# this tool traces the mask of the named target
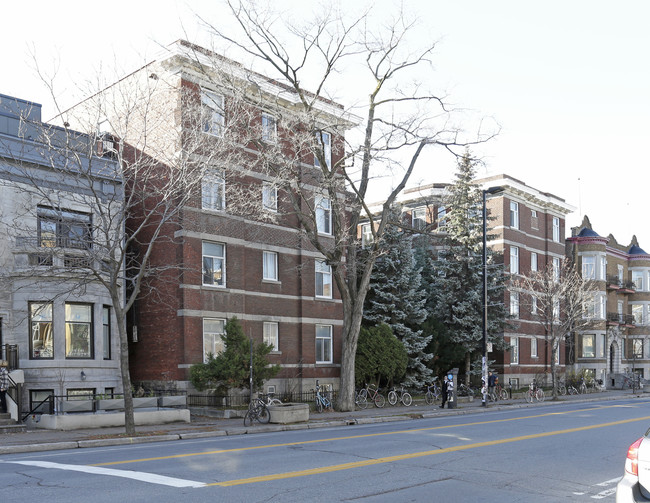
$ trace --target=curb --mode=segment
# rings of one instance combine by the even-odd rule
[[[159,442],[197,439],[248,434],[327,428],[346,426],[376,424],[392,422],[434,418],[444,416],[455,416],[479,413],[485,411],[535,407],[542,404],[556,404],[579,403],[599,401],[610,401],[626,397],[616,396],[555,401],[551,400],[533,403],[514,403],[499,405],[493,404],[486,407],[481,406],[462,409],[449,409],[427,412],[420,412],[403,415],[395,415],[368,417],[349,417],[345,419],[334,419],[294,424],[279,424],[259,425],[252,427],[237,427],[211,431],[189,432],[152,436],[125,437],[90,440],[85,440],[5,446],[0,446],[0,455],[84,448],[90,448]],[[632,394],[627,398],[640,398],[643,394]]]

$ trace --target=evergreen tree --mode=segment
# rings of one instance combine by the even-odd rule
[[[250,340],[245,337],[242,326],[237,318],[233,317],[226,324],[223,339],[225,348],[223,352],[217,355],[209,355],[208,362],[193,365],[190,370],[190,379],[193,386],[200,391],[209,388],[216,388],[223,392],[233,388],[245,388],[249,386],[250,370]],[[267,356],[274,347],[264,343],[254,344],[253,351],[253,385],[255,389],[259,388],[265,381],[275,376],[280,369],[279,365],[269,365]]]
[[[408,362],[404,385],[411,387],[422,387],[432,374],[426,364],[433,356],[425,351],[432,337],[424,335],[420,326],[426,318],[425,302],[426,296],[421,285],[420,271],[416,266],[413,250],[413,236],[402,232],[398,224],[401,217],[401,208],[392,208],[390,218],[392,224],[387,227],[382,242],[384,253],[378,260],[371,276],[371,283],[364,309],[364,326],[376,326],[384,323],[388,325],[394,334],[402,343],[408,355]]]
[[[373,383],[379,385],[380,381],[388,383],[402,378],[406,372],[408,357],[404,346],[393,334],[389,326],[384,324],[374,327],[361,327],[355,363],[355,377],[357,386],[361,387],[368,383]]]
[[[472,355],[482,351],[483,295],[482,238],[483,223],[482,218],[482,191],[473,182],[475,175],[475,162],[467,152],[459,161],[455,181],[449,188],[444,203],[447,210],[443,223],[445,233],[442,239],[442,246],[433,264],[434,273],[430,278],[432,290],[432,311],[437,320],[443,324],[451,342],[463,349],[466,380],[470,377]],[[488,339],[499,348],[503,347],[502,339],[496,336],[502,332],[507,315],[503,302],[504,277],[501,265],[495,264],[496,255],[488,248]]]

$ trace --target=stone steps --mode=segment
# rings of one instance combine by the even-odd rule
[[[26,427],[23,423],[18,423],[12,419],[10,413],[0,413],[0,433],[9,433],[22,432],[26,431]]]

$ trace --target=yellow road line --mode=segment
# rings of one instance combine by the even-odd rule
[[[321,474],[350,469],[423,457],[503,444],[583,431],[635,422],[649,420],[650,416],[640,418],[630,419],[600,424],[541,433],[521,436],[504,439],[475,443],[445,448],[379,458],[296,471],[211,483],[207,483],[206,486],[221,486],[225,487],[284,479]]]
[[[401,434],[406,434],[438,430],[462,427],[482,425],[504,422],[516,421],[558,415],[583,412],[595,410],[591,407],[586,409],[580,409],[563,412],[555,412],[512,418],[491,420],[460,424],[446,425],[378,433],[374,433],[310,440],[285,443],[246,447],[180,454],[166,456],[107,462],[95,464],[90,466],[106,466],[163,460],[199,456],[211,455],[262,449],[312,444],[326,442],[383,436]],[[605,408],[616,407],[618,406],[612,405],[597,408]]]

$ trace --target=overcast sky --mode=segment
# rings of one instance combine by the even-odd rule
[[[404,0],[405,9],[419,19],[424,33],[438,42],[434,60],[438,87],[446,89],[453,103],[495,118],[503,128],[498,138],[476,150],[487,162],[479,175],[506,173],[542,191],[554,193],[578,209],[567,220],[569,226],[578,225],[587,213],[595,231],[604,236],[612,233],[620,244],[628,244],[635,233],[642,248],[650,253],[650,227],[643,217],[650,209],[646,186],[650,194],[650,164],[647,153],[650,135],[650,2],[643,0],[571,0],[538,2],[467,0]],[[0,93],[44,104],[44,120],[55,114],[48,92],[35,74],[31,52],[46,72],[58,66],[58,96],[76,93],[77,83],[93,78],[100,66],[120,65],[125,70],[135,69],[161,46],[183,37],[207,45],[206,35],[195,17],[196,12],[217,25],[225,20],[223,7],[218,1],[114,0],[107,2],[33,0],[29,2],[5,2],[2,9]],[[422,164],[413,181],[451,182],[455,168],[454,159],[434,157]],[[394,8],[391,0],[382,0],[373,3],[385,11]],[[304,0],[298,4],[313,6],[317,3]]]

